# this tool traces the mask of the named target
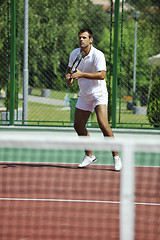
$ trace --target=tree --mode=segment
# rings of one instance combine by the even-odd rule
[[[8,37],[8,32],[9,25],[7,22],[7,4],[5,1],[1,1],[0,4],[0,12],[4,14],[0,14],[0,36],[1,34],[0,43],[0,60],[1,58],[0,65],[0,89],[2,89],[7,85],[8,77],[8,67],[9,57],[9,53],[8,44],[9,46]]]
[[[100,37],[106,23],[106,15],[101,6],[94,5],[88,0],[75,0],[69,1],[58,0],[60,1],[53,0],[51,1],[47,0],[40,2],[36,0],[30,3],[29,14],[29,51],[30,85],[33,85],[55,89],[59,90],[65,88],[70,88],[64,83],[65,73],[66,69],[70,52],[76,47],[78,47],[78,41],[77,34],[80,28],[84,27],[90,27],[95,34],[94,38],[97,45],[100,40]],[[78,85],[75,84],[76,89],[74,90],[78,89]],[[99,26],[97,29],[96,25],[96,21]]]
[[[152,83],[151,89],[149,97],[147,112],[147,115],[150,123],[155,127],[160,127],[160,78],[156,75],[153,82]]]

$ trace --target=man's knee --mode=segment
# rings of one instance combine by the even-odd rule
[[[80,132],[84,127],[80,122],[74,122],[74,128],[76,132]]]
[[[106,123],[102,122],[98,124],[100,125],[99,126],[102,132],[107,132],[111,131],[111,129],[109,123]]]
[[[77,131],[79,128],[78,124],[74,122],[74,128],[76,132],[77,132]]]
[[[87,136],[88,134],[88,132],[85,126],[80,124],[74,123],[74,128],[78,135],[81,136]]]

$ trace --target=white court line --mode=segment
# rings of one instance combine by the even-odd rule
[[[108,201],[92,200],[82,200],[66,199],[38,199],[22,198],[0,198],[0,200],[13,201],[42,201],[49,202],[47,201],[52,202],[70,202],[87,203],[103,203],[118,204],[121,202],[119,201]],[[156,206],[160,206],[160,203],[146,203],[134,202],[135,205],[141,205]]]

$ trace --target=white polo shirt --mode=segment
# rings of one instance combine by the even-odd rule
[[[102,52],[91,45],[91,48],[89,54],[83,58],[78,67],[79,70],[83,72],[90,73],[101,71],[106,71],[106,63],[104,55]],[[99,79],[99,80],[83,78],[79,78],[78,80],[79,90],[80,88],[79,96],[99,96],[104,93],[108,93],[107,92],[106,82],[104,78],[103,80]],[[77,48],[73,50],[70,55],[69,62],[68,66],[71,67],[73,63],[80,51],[80,48]]]

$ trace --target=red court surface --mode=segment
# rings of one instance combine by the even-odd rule
[[[76,165],[55,164],[51,165],[39,164],[0,164],[0,179],[1,183],[0,192],[0,210],[1,214],[0,223],[0,239],[3,240],[81,240],[116,240],[120,239],[119,234],[119,191],[120,173],[112,170],[114,166],[94,165],[84,169],[78,169]],[[160,197],[157,180],[160,180],[160,168],[136,167],[136,187],[135,210],[136,214],[135,223],[135,240],[156,240],[160,234]],[[150,172],[156,177],[151,178]]]

